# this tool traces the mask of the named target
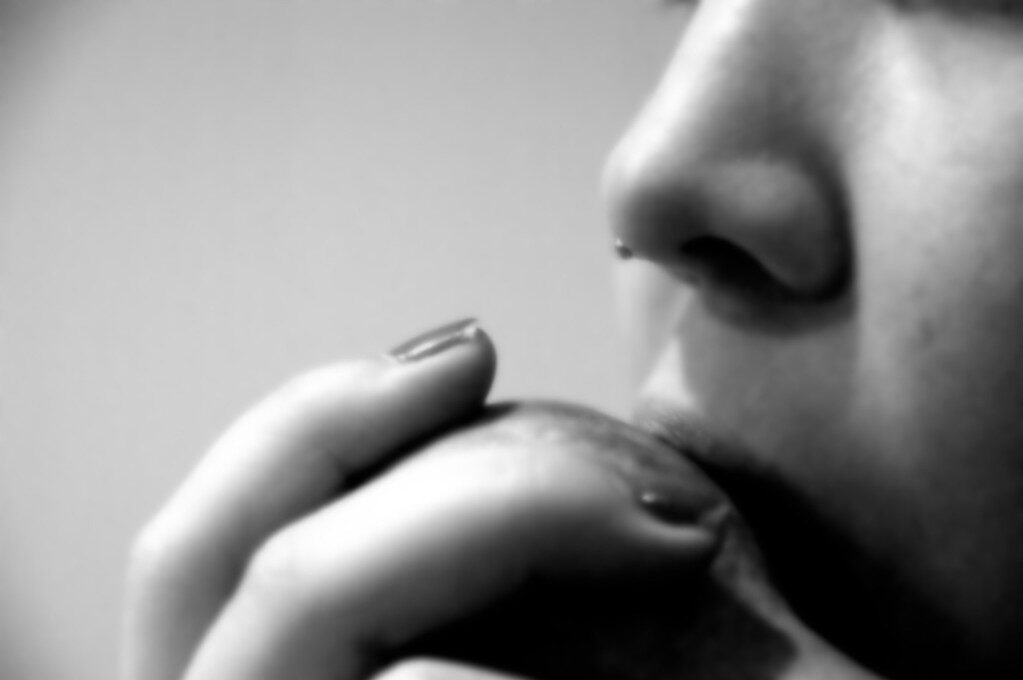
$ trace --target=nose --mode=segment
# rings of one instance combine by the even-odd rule
[[[846,287],[851,273],[851,247],[838,164],[837,103],[829,98],[849,65],[841,36],[852,38],[857,24],[849,18],[849,0],[706,0],[691,11],[678,50],[652,97],[610,157],[605,174],[605,193],[614,234],[636,257],[646,259],[695,284],[750,296],[782,293],[794,300],[830,299]]]

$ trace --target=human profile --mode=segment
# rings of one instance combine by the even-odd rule
[[[713,582],[745,613],[712,630],[720,644],[675,657],[677,677],[810,677],[814,678],[1017,677],[1023,664],[1023,322],[1023,6],[1006,2],[887,3],[868,0],[712,0],[679,6],[685,18],[676,53],[654,92],[614,151],[605,170],[610,252],[618,255],[648,376],[637,396],[634,424],[542,405],[497,414],[483,409],[495,365],[495,347],[475,321],[445,325],[387,355],[320,369],[296,379],[233,425],[140,539],[127,613],[124,680],[410,677],[482,679],[514,676],[524,669],[485,666],[486,659],[400,658],[394,651],[487,608],[539,574],[553,582],[626,582],[670,565],[693,599],[720,613],[720,597],[699,598]],[[676,476],[651,453],[664,445],[683,453],[697,467]],[[618,477],[602,452],[621,450],[627,472]],[[647,461],[664,475],[641,481],[632,461]],[[410,489],[427,487],[430,499],[403,505]],[[573,441],[601,455],[573,455]]]

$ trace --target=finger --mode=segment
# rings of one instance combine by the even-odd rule
[[[257,546],[281,526],[319,506],[341,490],[353,477],[385,462],[411,442],[470,415],[480,407],[493,378],[495,359],[492,344],[473,324],[462,323],[436,332],[398,361],[391,356],[321,368],[291,382],[247,413],[220,439],[181,488],[141,535],[135,550],[129,584],[125,628],[125,677],[131,680],[168,680],[179,677],[200,637],[233,589],[246,561]]]
[[[356,680],[371,672],[386,656],[430,631],[453,622],[538,579],[614,581],[624,575],[679,574],[706,564],[716,548],[716,532],[706,516],[670,524],[641,508],[633,482],[599,458],[563,451],[560,443],[537,441],[526,447],[496,439],[488,446],[444,447],[418,454],[349,496],[282,530],[258,551],[238,591],[203,643],[186,678],[190,680],[269,680],[286,676],[292,680]]]
[[[372,680],[524,680],[520,677],[478,666],[446,660],[427,658],[416,658],[395,663],[373,676]]]

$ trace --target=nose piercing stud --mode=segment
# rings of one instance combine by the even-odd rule
[[[614,249],[618,258],[622,260],[627,260],[632,258],[634,254],[632,250],[626,246],[621,238],[616,238],[614,242]]]

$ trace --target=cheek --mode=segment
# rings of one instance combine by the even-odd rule
[[[902,223],[899,228],[918,227],[879,257],[876,268],[864,272],[864,301],[860,310],[855,411],[867,434],[873,472],[891,486],[886,503],[900,523],[886,543],[893,554],[912,556],[904,561],[927,575],[917,580],[951,609],[974,621],[991,619],[990,612],[1000,610],[1008,588],[1005,569],[1020,563],[1023,508],[1023,266],[1023,223],[985,201],[963,197],[933,206],[935,220],[944,206],[943,226]],[[920,239],[916,251],[905,240]]]
[[[900,448],[927,456],[931,451],[957,449],[972,457],[973,453],[1011,435],[1016,439],[1013,450],[1023,442],[1019,431],[1023,413],[1023,346],[1019,325],[1023,315],[1023,289],[1018,282],[1005,286],[987,281],[960,284],[959,277],[950,275],[922,289],[912,286],[902,292],[893,284],[887,304],[866,314],[870,324],[862,328],[860,365],[862,393],[870,398],[869,410],[882,413],[889,431],[906,437]]]
[[[1016,448],[1022,444],[1023,401],[1023,129],[1002,112],[994,112],[958,134],[937,115],[893,128],[879,157],[888,161],[864,166],[859,183],[862,193],[859,220],[870,227],[858,233],[859,354],[864,391],[872,401],[861,406],[884,419],[903,451],[916,451],[932,468],[938,465],[927,452],[937,450],[975,453],[977,447]],[[950,469],[961,462],[953,455],[943,457]]]
[[[934,21],[921,21],[916,33],[908,33],[884,55],[892,65],[873,86],[872,105],[859,111],[861,137],[853,144],[848,167],[856,227],[857,268],[864,350],[873,364],[886,366],[894,374],[912,375],[932,387],[951,381],[970,381],[970,376],[956,375],[956,366],[1011,369],[1023,300],[1023,118],[1023,52],[1016,39],[1004,41],[986,32],[969,33],[957,23],[942,22],[940,13]]]

